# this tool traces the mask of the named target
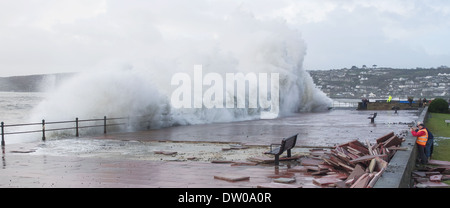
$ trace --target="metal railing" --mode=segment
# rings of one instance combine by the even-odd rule
[[[79,138],[79,129],[88,128],[94,128],[103,127],[103,133],[106,134],[108,126],[112,126],[125,125],[130,123],[130,117],[107,118],[105,115],[103,118],[95,119],[88,119],[80,120],[78,117],[74,120],[63,121],[47,122],[43,118],[42,122],[33,123],[17,124],[9,124],[7,125],[3,122],[1,122],[1,145],[5,147],[5,135],[22,134],[33,133],[37,133],[42,132],[42,141],[46,141],[46,132],[66,130],[75,130],[75,136]],[[41,128],[37,130],[16,131],[12,132],[5,132],[5,128],[16,127],[20,127],[22,126],[41,126]],[[55,128],[49,129],[45,127],[49,125],[62,124],[69,124],[71,123],[75,124],[70,127]],[[80,123],[93,122],[98,122],[103,120],[103,124],[94,124],[81,126]],[[108,121],[121,120],[125,120],[125,119],[129,120],[127,122],[111,123],[106,122]]]
[[[333,101],[332,106],[334,108],[357,108],[358,106],[358,102],[351,102],[337,101]]]

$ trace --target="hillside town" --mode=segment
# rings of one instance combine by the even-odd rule
[[[368,67],[364,65],[361,67],[354,66],[350,68],[308,71],[312,77],[317,88],[319,88],[331,98],[340,98],[359,99],[363,98],[374,99],[380,98],[385,100],[389,95],[396,99],[406,100],[409,96],[415,99],[425,98],[429,99],[436,98],[444,98],[446,100],[450,98],[450,68],[445,66],[434,68],[400,69],[388,68],[379,68],[375,65]]]
[[[399,69],[374,66],[370,67],[364,66],[358,67],[354,66],[350,68],[323,70],[312,70],[308,71],[314,81],[317,88],[319,88],[331,98],[337,98],[360,99],[364,98],[371,99],[387,99],[390,95],[395,99],[407,100],[408,97],[412,97],[416,100],[420,98],[428,98],[426,99],[439,98],[450,99],[450,68],[445,66],[433,68]],[[74,75],[73,73],[62,73],[60,74],[32,75],[27,76],[5,77],[0,77],[0,91],[21,92],[35,92],[44,91],[43,86],[54,86],[59,84],[68,78]]]

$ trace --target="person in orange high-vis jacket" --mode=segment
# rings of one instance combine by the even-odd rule
[[[417,137],[416,141],[418,149],[418,153],[419,159],[421,164],[427,164],[428,162],[428,160],[425,153],[425,149],[428,138],[428,133],[426,129],[424,124],[419,124],[418,126],[418,130],[416,133],[416,128],[411,128],[410,130],[413,136]]]

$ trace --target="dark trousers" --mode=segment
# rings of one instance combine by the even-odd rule
[[[435,139],[428,139],[427,143],[426,144],[425,153],[427,157],[427,158],[431,158],[432,153],[433,153],[434,146],[434,142],[433,140]]]
[[[425,146],[419,145],[417,143],[418,152],[419,162],[422,164],[427,164],[428,162],[428,160],[425,153]]]

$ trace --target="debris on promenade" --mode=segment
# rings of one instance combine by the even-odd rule
[[[414,180],[414,187],[419,188],[449,188],[450,186],[442,181],[446,180],[450,180],[450,162],[446,161],[434,160],[429,160],[428,164],[420,167],[416,170],[412,172],[412,177]]]
[[[341,144],[331,148],[315,148],[309,149],[309,154],[297,155],[287,158],[280,157],[280,161],[293,161],[298,164],[286,170],[292,174],[283,173],[292,176],[286,178],[275,176],[269,176],[274,178],[272,183],[261,185],[257,187],[289,187],[289,184],[295,182],[294,173],[300,173],[313,177],[313,184],[320,187],[355,188],[372,188],[382,175],[391,159],[397,151],[405,150],[405,148],[400,147],[401,143],[406,140],[402,137],[393,133],[395,132],[391,132],[377,139],[376,143],[372,143],[367,140],[363,142],[356,140]],[[245,165],[270,164],[274,162],[273,158],[265,156],[253,157],[248,158],[249,164],[244,163],[242,164],[231,161],[226,161],[235,165]],[[214,177],[223,180],[233,181],[233,180],[221,177]],[[290,186],[298,188],[303,186],[297,184]],[[211,161],[215,163],[220,163],[217,161]]]
[[[314,176],[313,183],[318,186],[323,187],[354,188],[369,188],[374,186],[385,170],[390,160],[397,150],[402,150],[399,145],[405,140],[392,132],[377,139],[376,144],[372,144],[367,140],[363,143],[357,140],[338,145],[331,149],[311,149],[309,155],[300,159],[301,167],[293,168],[292,171],[304,171]]]
[[[272,183],[267,184],[263,184],[257,187],[289,187],[288,184],[294,184],[290,187],[303,187],[295,182],[295,173],[302,173],[303,176],[310,176],[313,184],[319,187],[358,188],[372,188],[385,171],[390,161],[397,151],[407,150],[400,146],[405,139],[401,136],[395,134],[391,132],[375,140],[377,143],[372,143],[368,140],[363,141],[355,140],[345,143],[337,145],[332,148],[310,148],[308,153],[304,154],[297,154],[290,157],[280,157],[280,161],[291,161],[288,169],[284,176],[278,175],[268,176],[273,178]],[[273,157],[260,156],[246,158],[249,162],[223,161],[211,161],[214,163],[231,163],[232,166],[243,165],[273,164],[274,160]],[[215,176],[216,179],[232,181],[237,181],[231,179]],[[247,175],[246,177],[252,177]]]
[[[309,170],[314,170],[313,175],[319,176],[313,180],[313,183],[320,186],[326,186],[344,188],[372,188],[385,170],[390,160],[398,150],[402,150],[400,145],[405,140],[392,132],[376,139],[376,144],[372,144],[367,140],[363,143],[357,140],[338,145],[329,151],[311,150],[313,157],[302,160],[302,165],[307,166]]]

